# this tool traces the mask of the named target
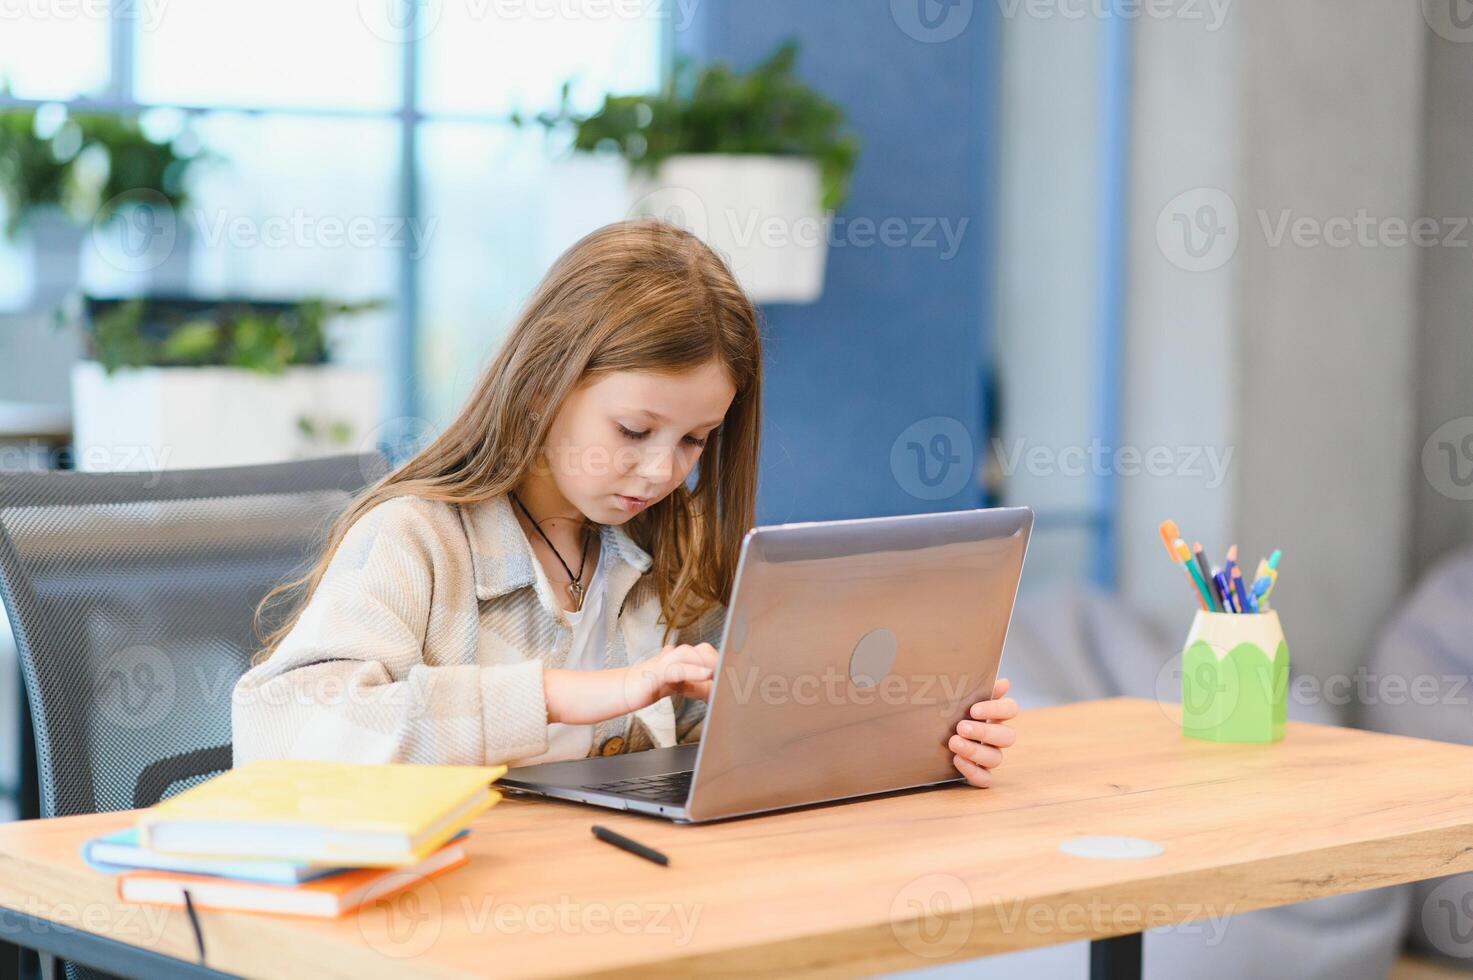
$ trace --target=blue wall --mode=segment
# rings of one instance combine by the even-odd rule
[[[997,31],[986,3],[958,0],[955,13],[971,16],[966,28],[949,41],[924,42],[900,27],[904,4],[926,4],[932,14],[949,8],[933,0],[886,0],[701,0],[689,29],[675,32],[674,48],[702,60],[723,60],[743,69],[765,58],[785,36],[801,40],[800,73],[819,91],[843,105],[863,144],[850,196],[837,216],[823,299],[816,304],[766,306],[766,421],[758,508],[759,523],[914,513],[981,506],[982,495],[974,473],[985,447],[982,380],[987,362],[991,162]],[[845,228],[858,219],[904,219],[910,241],[932,220],[963,229],[954,255],[938,226],[929,231],[935,247],[897,246],[850,244]]]

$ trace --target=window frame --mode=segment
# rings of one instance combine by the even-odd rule
[[[71,111],[132,115],[159,108],[173,108],[192,116],[215,112],[230,112],[250,116],[298,116],[344,119],[394,120],[398,128],[399,168],[395,198],[398,212],[411,227],[422,220],[420,141],[420,126],[427,122],[458,122],[497,126],[511,125],[507,117],[490,113],[425,111],[421,106],[419,73],[424,50],[415,21],[421,14],[419,3],[405,0],[405,17],[400,21],[404,35],[399,44],[400,96],[398,108],[382,110],[308,106],[286,106],[141,102],[134,97],[137,60],[137,40],[134,22],[124,4],[110,3],[108,25],[108,82],[99,95],[64,100],[23,98],[0,92],[0,110],[61,104]],[[422,416],[418,351],[420,306],[419,260],[412,249],[399,249],[396,256],[395,315],[385,356],[386,410],[388,417],[415,418]],[[659,18],[657,79],[663,84],[673,59],[674,39],[670,18]]]

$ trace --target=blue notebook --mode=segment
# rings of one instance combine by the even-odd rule
[[[295,885],[354,869],[349,867],[320,866],[270,859],[221,859],[159,852],[138,846],[136,829],[127,828],[122,830],[88,840],[82,848],[82,858],[94,869],[109,874],[141,869],[200,874],[249,881],[283,885]],[[462,830],[449,840],[458,840],[468,835],[468,830]]]

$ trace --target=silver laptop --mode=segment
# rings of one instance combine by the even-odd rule
[[[496,784],[498,788],[660,816],[680,822],[702,822],[961,780],[946,743],[973,703],[991,696],[1034,518],[1027,507],[762,526],[746,533],[722,636],[718,666],[700,742],[672,747],[514,768]]]

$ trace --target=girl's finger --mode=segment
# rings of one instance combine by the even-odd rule
[[[1019,710],[1016,700],[1009,698],[1003,698],[998,700],[979,701],[972,705],[969,713],[973,719],[989,721],[1003,721],[1016,717]]]
[[[1011,747],[1016,741],[1016,731],[1008,725],[964,720],[957,725],[957,733],[967,739],[1002,748]]]
[[[704,682],[684,682],[679,685],[676,692],[687,698],[709,701],[712,685],[710,681]]]
[[[980,788],[986,788],[991,785],[993,777],[989,771],[957,755],[953,755],[953,764],[969,783]]]
[[[1003,760],[1002,751],[992,746],[986,745],[964,738],[959,735],[953,735],[948,742],[948,748],[954,753],[980,766],[990,769],[1001,765]]]
[[[1005,695],[1010,688],[1010,679],[1004,677],[996,679],[992,697],[995,699],[1000,698]]]
[[[713,675],[711,668],[702,665],[687,663],[676,663],[666,673],[664,679],[668,684],[695,682],[709,682]]]
[[[656,686],[652,694],[653,700],[657,700],[689,683],[709,682],[711,678],[711,670],[693,664],[669,663],[659,673],[656,680]]]
[[[702,644],[694,646],[684,646],[677,648],[675,659],[680,662],[693,663],[709,667],[714,669],[718,660],[718,656],[714,648],[709,644]]]

